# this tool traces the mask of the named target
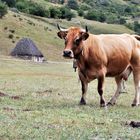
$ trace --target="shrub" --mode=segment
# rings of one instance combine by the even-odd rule
[[[125,26],[130,29],[133,30],[134,30],[134,25],[131,23],[126,23]]]
[[[138,21],[134,21],[134,31],[138,33],[139,35],[140,33],[140,23]]]
[[[80,9],[78,11],[78,15],[80,16],[84,16],[84,11]]]
[[[85,11],[86,11],[92,8],[88,5],[89,4],[83,3],[81,4],[80,5],[79,9]]]
[[[95,21],[105,22],[106,20],[106,15],[102,12],[100,11],[90,10],[85,14],[84,18],[91,20],[97,20]]]
[[[1,1],[6,3],[9,7],[14,7],[16,3],[16,1],[14,0],[1,0]]]
[[[12,39],[12,43],[15,43],[14,39],[13,41]]]
[[[1,1],[0,2],[0,18],[2,18],[6,13],[7,15],[8,10],[7,12],[7,5]]]
[[[15,33],[15,30],[14,29],[10,29],[9,32],[14,33]]]
[[[70,9],[72,9],[76,10],[80,7],[79,6],[76,0],[68,0],[67,5]]]
[[[69,22],[74,16],[75,18],[75,14],[72,12],[68,10],[67,10],[65,14],[65,17]]]
[[[98,20],[98,15],[97,11],[93,10],[90,10],[85,14],[84,18],[91,20]]]
[[[61,17],[61,13],[60,9],[59,9],[56,7],[50,7],[49,10],[51,19],[52,18],[57,18]]]
[[[120,18],[119,23],[121,24],[125,24],[126,22],[127,21],[123,18]]]
[[[119,23],[119,21],[118,16],[111,14],[110,15],[108,14],[106,21],[107,23],[112,24]]]
[[[7,30],[8,29],[7,25],[5,28],[4,26],[4,30]]]
[[[29,13],[30,14],[43,17],[49,17],[49,11],[48,11],[42,6],[38,4],[32,3],[30,3],[30,5],[28,9]]]
[[[100,12],[100,13],[98,17],[98,21],[103,22],[107,21],[106,20],[106,17],[104,13]]]
[[[130,6],[129,6],[125,8],[125,12],[130,13],[132,12],[132,10]]]
[[[26,1],[22,0],[24,1],[18,1],[16,4],[17,9],[21,11],[22,12],[23,12],[34,15],[44,17],[49,17],[49,10],[46,10],[45,7],[42,6],[36,3],[30,1]]]
[[[15,38],[14,37],[14,35],[13,34],[9,34],[8,38],[11,39]]]
[[[71,20],[71,18],[75,17],[75,14],[72,12],[71,11],[68,7],[61,7],[60,10],[61,14],[60,18],[63,19]]]
[[[63,0],[59,0],[60,5],[61,4],[64,4],[65,1]]]
[[[16,7],[19,11],[23,12],[28,13],[27,6],[28,8],[28,3],[24,1],[19,1],[16,3]]]

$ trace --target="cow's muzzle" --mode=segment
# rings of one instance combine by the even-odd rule
[[[63,57],[68,58],[74,58],[74,56],[72,50],[64,50],[63,53]]]

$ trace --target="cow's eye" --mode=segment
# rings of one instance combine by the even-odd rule
[[[79,38],[75,40],[75,44],[78,45],[80,44],[81,39]]]

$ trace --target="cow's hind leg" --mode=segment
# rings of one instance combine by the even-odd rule
[[[137,68],[133,70],[134,81],[135,87],[135,97],[133,101],[132,106],[136,106],[140,105],[140,66],[138,67]]]
[[[100,77],[99,79],[98,77],[98,92],[100,96],[100,105],[101,107],[105,107],[106,106],[105,101],[103,95],[103,87],[104,81],[104,77]]]
[[[117,85],[117,89],[114,95],[108,103],[107,105],[114,105],[115,104],[117,99],[119,96],[121,91],[122,85],[123,80],[122,77],[118,76],[114,78],[116,79],[115,80]]]
[[[85,105],[86,103],[86,94],[88,86],[88,83],[84,81],[81,81],[82,89],[82,96],[80,101],[80,105]]]

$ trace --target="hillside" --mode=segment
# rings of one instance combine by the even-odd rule
[[[61,26],[66,28],[70,26],[83,26],[88,25],[89,31],[96,34],[103,33],[129,33],[133,34],[134,32],[125,27],[121,25],[117,25],[102,23],[99,22],[86,20],[82,18],[75,18],[70,21],[57,19],[43,18],[35,16],[26,15],[22,13],[19,13],[19,14],[9,11],[7,15],[2,19],[0,19],[1,20],[0,25],[0,55],[9,55],[9,52],[10,54],[12,48],[14,48],[18,40],[22,38],[23,37],[30,37],[36,43],[47,59],[52,60],[64,61],[64,60],[61,55],[64,45],[64,44],[63,40],[62,40],[57,37],[57,33],[58,29],[57,29],[56,25],[58,22]]]

